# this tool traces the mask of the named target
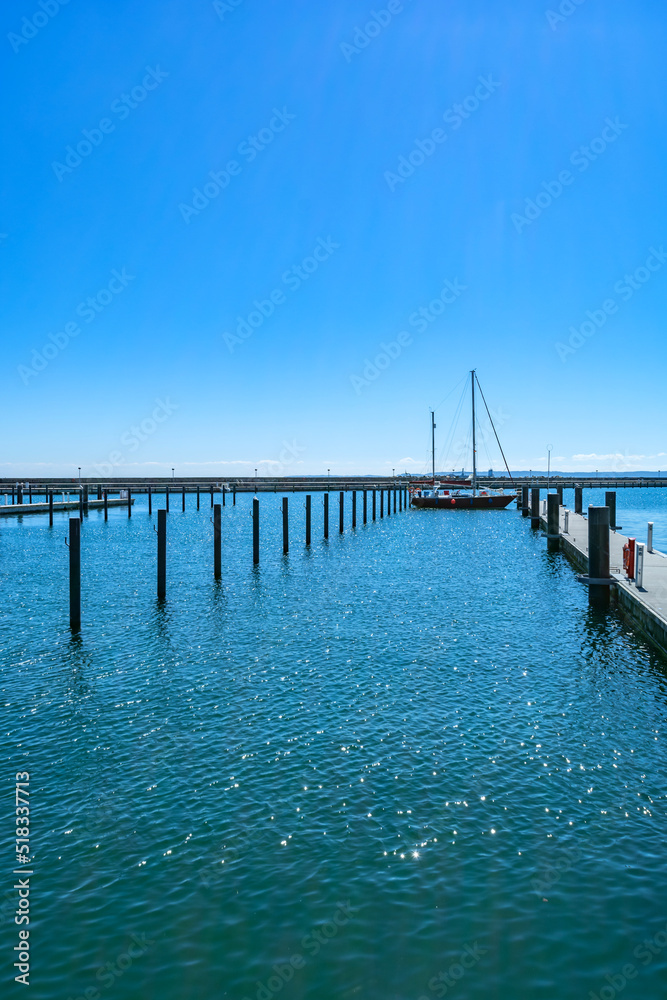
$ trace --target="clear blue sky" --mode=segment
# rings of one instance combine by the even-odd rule
[[[476,366],[513,468],[543,468],[548,443],[557,467],[571,469],[666,468],[664,375],[667,260],[665,185],[666,17],[659,0],[565,0],[551,5],[533,0],[330,0],[326,3],[186,0],[69,0],[20,0],[1,10],[5,151],[2,160],[2,440],[0,475],[68,474],[80,465],[85,475],[205,474],[222,478],[257,468],[267,473],[423,471],[429,448],[429,409],[436,406],[441,464],[462,463],[443,449],[466,371]],[[500,464],[491,446],[479,464]],[[451,441],[458,456],[466,429]]]

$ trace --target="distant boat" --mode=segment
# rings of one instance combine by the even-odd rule
[[[432,458],[432,484],[428,487],[424,484],[414,484],[410,490],[412,506],[416,508],[443,509],[505,509],[514,498],[516,494],[506,494],[502,491],[478,490],[477,485],[476,456],[475,391],[476,381],[479,388],[501,452],[505,458],[498,436],[474,370],[471,373],[472,441],[472,459],[473,469],[470,489],[460,487],[468,487],[468,482],[455,479],[435,482],[435,430],[434,413],[431,414]],[[504,461],[511,481],[511,471]]]

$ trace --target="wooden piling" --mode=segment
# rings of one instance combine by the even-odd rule
[[[306,495],[306,534],[305,543],[307,547],[311,545],[311,495]]]
[[[560,530],[560,508],[559,497],[557,493],[549,493],[547,496],[547,546],[550,551],[557,551],[559,547]]]
[[[182,488],[182,512],[185,512],[186,506],[186,490],[184,485]]]
[[[212,509],[214,505],[214,488],[213,484],[211,484],[210,489],[210,503]]]
[[[376,520],[376,492],[375,488],[372,492],[372,521],[375,522]]]
[[[605,504],[609,509],[610,528],[615,531],[616,527],[616,491],[609,491],[605,493]]]
[[[325,491],[323,500],[324,516],[324,538],[328,540],[329,532],[329,493]]]
[[[253,564],[255,565],[259,564],[260,557],[259,552],[259,500],[255,497],[253,500]]]
[[[530,488],[527,486],[523,486],[521,489],[521,508],[523,517],[528,517],[530,513]]]
[[[79,517],[81,521],[83,521],[84,513],[83,491],[80,487],[79,494]]]
[[[288,498],[283,496],[282,503],[282,516],[283,538],[283,554],[286,555],[289,551],[289,532],[288,509]]]
[[[128,512],[128,518],[131,518],[132,508],[132,495],[129,486],[127,490]]]
[[[48,493],[49,511],[49,526],[53,528],[53,491],[49,489]]]
[[[167,522],[167,509],[157,510],[157,596],[160,601],[166,598],[166,544]]]
[[[363,514],[362,512],[363,524],[366,525],[367,523],[367,490],[364,489],[362,492],[362,500]]]
[[[69,587],[70,609],[70,626],[73,630],[80,631],[81,623],[81,563],[80,554],[81,522],[80,518],[69,518]]]
[[[200,508],[200,487],[198,484],[196,490],[197,499],[196,503],[196,507],[199,512]]]
[[[355,489],[352,493],[352,529],[356,529],[357,523],[357,492]]]
[[[539,529],[540,525],[540,514],[539,510],[540,498],[540,488],[531,488],[531,528],[535,529]]]
[[[397,491],[394,487],[393,492],[393,514],[397,514]]]
[[[222,487],[222,507],[226,506],[226,487],[224,484]]]
[[[588,551],[589,569],[588,578],[590,600],[597,604],[605,604],[609,603],[610,588],[607,582],[610,578],[610,542],[609,533],[610,523],[608,507],[588,506]]]
[[[152,490],[150,485],[149,484],[147,489],[148,499],[148,512],[150,516],[152,513]]]
[[[384,490],[382,489],[379,491],[380,495],[380,519],[383,519],[384,515]]]
[[[32,484],[29,484],[28,491],[28,503],[32,505]]]
[[[20,483],[17,487],[17,502],[18,506],[23,504],[23,489],[21,484]]]
[[[237,505],[236,504],[236,487],[234,487],[233,490],[233,506]]]
[[[214,525],[214,575],[215,579],[221,579],[221,504],[215,504],[213,509],[214,513],[213,521]]]
[[[103,492],[104,506],[104,520],[108,522],[108,490],[105,489]]]
[[[564,505],[564,500],[563,495],[564,487],[561,485],[557,485],[556,489],[559,505],[562,506]]]
[[[574,512],[581,515],[583,510],[583,488],[580,486],[575,486],[574,491]]]
[[[339,532],[341,535],[344,531],[344,493],[342,490],[339,494]]]
[[[165,506],[166,512],[169,512],[169,487],[167,484],[165,487],[165,499],[166,503]]]

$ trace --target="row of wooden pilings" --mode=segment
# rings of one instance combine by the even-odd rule
[[[610,571],[610,530],[616,530],[616,493],[608,490],[605,494],[605,506],[589,506],[587,511],[588,531],[588,575],[581,580],[588,584],[591,601],[597,604],[606,604],[609,600],[611,578]],[[563,486],[558,486],[555,493],[547,493],[547,546],[550,551],[557,551],[560,547],[560,508],[563,504]],[[523,486],[516,505],[521,509],[523,517],[530,517],[532,529],[540,529],[540,489]],[[583,515],[583,486],[574,486],[574,514]]]
[[[88,505],[82,490],[80,516],[69,518],[69,568],[70,628],[78,631],[81,627],[81,527]],[[372,521],[385,516],[385,493],[387,517],[394,515],[408,509],[409,501],[407,488],[401,487],[396,489],[362,490],[361,518],[364,525],[368,524],[369,512]],[[159,600],[165,600],[167,589],[167,516],[169,512],[169,491],[167,487],[165,508],[157,509],[157,596]],[[222,577],[222,508],[225,504],[226,492],[223,487],[222,504],[214,504],[214,492],[212,486],[210,491],[213,514],[213,568],[215,580]],[[260,514],[259,499],[254,496],[252,506],[253,566],[260,563]],[[288,497],[282,497],[282,555],[289,554],[289,512]],[[312,496],[308,493],[305,497],[305,546],[310,547],[312,540]],[[323,539],[329,539],[329,492],[323,494]],[[345,526],[345,491],[340,491],[339,496],[338,534],[343,534]],[[357,490],[351,495],[351,529],[357,529]],[[148,487],[148,513],[152,514],[152,491]],[[132,498],[128,491],[128,518],[132,512]],[[185,486],[182,492],[182,510],[185,511]],[[200,491],[197,487],[197,509],[200,510]],[[104,491],[105,515],[107,520],[106,490]],[[233,490],[233,504],[236,505],[236,491]],[[50,502],[51,525],[53,508]]]

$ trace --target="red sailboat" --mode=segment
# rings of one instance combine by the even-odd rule
[[[431,421],[432,441],[432,485],[428,487],[424,484],[414,484],[410,490],[412,506],[417,508],[458,509],[505,509],[516,495],[493,490],[478,490],[477,485],[476,458],[475,386],[477,383],[511,481],[512,477],[481,388],[474,369],[471,373],[472,431],[472,457],[473,469],[470,489],[462,488],[463,482],[454,480],[436,483],[435,474],[435,425],[433,412]]]

